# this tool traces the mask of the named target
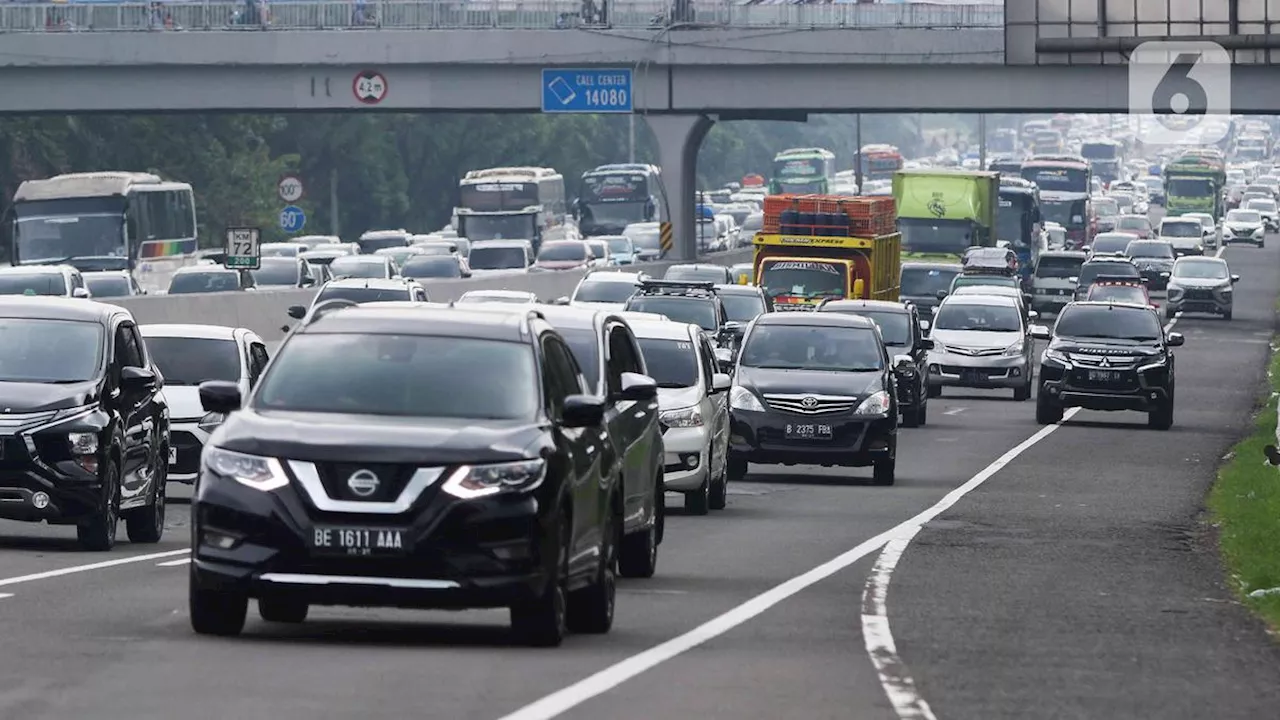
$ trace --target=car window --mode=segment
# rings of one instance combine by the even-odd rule
[[[637,296],[630,299],[626,306],[626,310],[652,313],[664,315],[672,321],[696,324],[707,330],[716,330],[719,326],[717,309],[715,303],[705,298],[668,297],[660,296]]]
[[[843,371],[871,371],[884,369],[884,354],[875,333],[870,328],[794,325],[759,325],[748,335],[738,361],[746,367]]]
[[[545,398],[547,410],[552,417],[560,418],[565,400],[569,396],[583,392],[582,379],[579,373],[579,368],[567,346],[556,337],[547,334],[542,340],[546,386]]]
[[[241,377],[241,361],[239,347],[233,339],[222,339],[181,337],[151,337],[146,341],[154,362],[165,379],[166,385],[179,386],[195,386],[205,381],[212,380],[238,382]]]
[[[580,283],[572,299],[576,302],[624,303],[637,291],[638,286],[629,282],[599,280],[593,281],[589,279]]]
[[[629,331],[624,326],[615,326],[609,331],[608,342],[608,350],[609,354],[607,365],[610,392],[616,392],[621,390],[621,374],[625,372],[640,374],[644,374],[644,367],[640,355],[633,342]]]
[[[766,310],[762,296],[751,294],[727,293],[720,296],[722,303],[729,321],[740,322],[748,322],[754,319]]]
[[[103,327],[95,322],[82,322],[62,320],[0,318],[0,334],[6,341],[0,344],[0,382],[31,383],[80,382],[96,377],[102,361]]]
[[[699,373],[699,361],[692,342],[688,340],[638,338],[638,343],[643,354],[648,375],[653,378],[660,388],[685,388],[697,385]]]
[[[269,361],[269,354],[264,344],[255,342],[250,345],[250,380],[251,384],[256,383]]]
[[[1068,305],[1060,315],[1055,328],[1056,335],[1072,337],[1109,338],[1143,340],[1156,340],[1163,337],[1163,331],[1155,313],[1144,309],[1117,307],[1093,307]]]
[[[991,332],[1016,332],[1022,329],[1021,314],[1017,308],[1009,305],[989,305],[973,303],[943,303],[936,313],[933,325],[934,330],[978,331]]]

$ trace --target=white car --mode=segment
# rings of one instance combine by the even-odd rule
[[[472,244],[469,256],[469,263],[473,278],[505,274],[523,274],[528,272],[535,262],[535,255],[531,241],[523,240],[496,240],[478,241]]]
[[[1255,210],[1234,209],[1227,212],[1223,225],[1223,244],[1240,243],[1250,243],[1264,248],[1266,231],[1265,222],[1261,214]]]
[[[32,295],[54,297],[90,298],[91,294],[79,270],[69,265],[22,265],[10,267],[0,267],[0,295]]]
[[[1204,229],[1199,219],[1178,216],[1173,218],[1167,217],[1162,219],[1157,235],[1157,239],[1170,242],[1178,256],[1189,255],[1202,255],[1204,250]]]
[[[259,336],[246,328],[191,324],[145,324],[139,326],[148,352],[164,379],[163,393],[170,407],[170,443],[168,463],[168,480],[192,484],[198,475],[201,453],[209,437],[226,418],[222,414],[204,412],[199,397],[198,385],[205,380],[221,380],[239,383],[243,398],[256,383],[269,360],[266,344]]]
[[[1201,223],[1204,230],[1204,239],[1206,247],[1218,247],[1220,238],[1218,224],[1212,215],[1207,213],[1192,212],[1190,213],[1183,213],[1180,217],[1198,219]]]
[[[1244,209],[1250,210],[1258,212],[1268,230],[1273,231],[1280,230],[1280,210],[1277,206],[1277,202],[1273,199],[1251,199],[1244,203]]]
[[[501,290],[472,290],[464,293],[454,302],[458,304],[466,304],[489,303],[533,305],[538,303],[538,298],[534,293],[525,291]]]
[[[558,303],[574,306],[617,311],[623,310],[627,301],[637,292],[642,281],[648,277],[645,273],[601,271],[588,273],[578,284],[570,297],[558,299]]]
[[[727,396],[732,381],[728,375],[716,371],[717,362],[713,348],[698,325],[665,321],[628,320],[640,346],[649,374],[658,383],[659,415],[665,448],[664,485],[666,490],[683,493],[686,513],[704,516],[710,509],[724,509],[727,500],[729,420]]]

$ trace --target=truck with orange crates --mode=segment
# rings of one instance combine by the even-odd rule
[[[765,198],[763,228],[754,237],[753,275],[756,284],[770,296],[777,311],[812,310],[825,299],[851,299],[898,300],[900,265],[900,236],[897,231],[895,203],[892,197],[852,197],[828,195],[772,195]]]

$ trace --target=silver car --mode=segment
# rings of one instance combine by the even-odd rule
[[[1233,285],[1239,281],[1239,275],[1231,275],[1227,261],[1214,257],[1182,257],[1175,262],[1168,285],[1165,312],[1166,319],[1171,319],[1179,312],[1200,312],[1220,315],[1231,321],[1233,308]]]
[[[1008,296],[984,295],[954,295],[946,298],[938,308],[929,333],[935,345],[928,358],[928,392],[930,397],[940,397],[943,387],[990,388],[1013,389],[1015,401],[1030,399],[1033,384],[1032,365],[1033,342],[1028,323],[1036,315],[1024,316],[1020,299]]]

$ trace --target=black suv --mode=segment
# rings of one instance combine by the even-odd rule
[[[1137,280],[1143,280],[1143,275],[1133,261],[1126,257],[1110,256],[1112,257],[1100,257],[1088,260],[1081,265],[1078,275],[1074,279],[1076,285],[1074,300],[1078,301],[1083,300],[1087,297],[1089,289],[1098,276],[1108,276],[1112,278],[1131,278]]]
[[[728,471],[729,483],[744,478],[748,462],[774,464],[818,464],[826,466],[873,466],[873,483],[892,486],[895,476],[898,409],[890,358],[875,323],[867,318],[834,312],[768,313],[756,319],[747,330],[729,398],[731,419]]]
[[[618,461],[605,451],[604,400],[584,393],[582,375],[569,346],[536,311],[507,315],[448,308],[383,308],[369,306],[337,309],[306,321],[287,338],[243,407],[238,385],[210,380],[199,387],[204,409],[229,415],[206,445],[192,503],[192,555],[189,588],[190,622],[197,633],[233,635],[243,630],[248,598],[256,598],[264,621],[303,622],[310,604],[439,608],[509,607],[515,633],[530,645],[558,646],[567,630],[604,633],[612,627],[617,550],[622,535],[624,506]],[[633,378],[620,389],[628,399],[651,403],[657,390],[647,379]]]
[[[716,345],[731,340],[725,328],[729,320],[726,308],[715,290],[715,282],[691,282],[646,279],[641,281],[639,291],[627,300],[623,310],[660,314],[675,322],[695,324],[701,327],[708,338]]]
[[[79,542],[88,550],[107,551],[115,545],[119,519],[123,517],[131,542],[158,543],[164,530],[166,476],[169,460],[169,411],[161,391],[163,380],[148,355],[131,313],[120,307],[78,299],[30,298],[0,298],[0,388],[0,514],[1,519],[76,525]]]
[[[918,311],[915,304],[868,300],[825,300],[818,306],[817,311],[855,314],[871,319],[878,325],[886,348],[893,354],[897,398],[903,426],[911,428],[927,424],[928,353],[934,346],[932,340],[923,336]]]
[[[1033,328],[1033,337],[1050,340],[1040,365],[1036,412],[1037,423],[1044,425],[1060,422],[1065,407],[1077,407],[1103,411],[1133,410],[1147,413],[1149,427],[1168,430],[1173,424],[1175,389],[1175,369],[1172,348],[1183,345],[1184,337],[1176,332],[1165,333],[1156,311],[1147,306],[1102,302],[1077,302],[1066,307],[1059,316],[1052,334],[1042,327]]]
[[[569,307],[546,307],[539,311],[569,345],[583,373],[588,391],[605,403],[604,421],[611,443],[607,446],[614,456],[609,462],[620,462],[625,524],[623,541],[618,554],[618,570],[625,577],[651,577],[655,571],[658,546],[665,532],[663,476],[664,452],[655,381],[648,376],[644,358],[636,339],[627,323],[612,313]],[[655,396],[647,400],[636,400],[637,388],[653,384]]]

